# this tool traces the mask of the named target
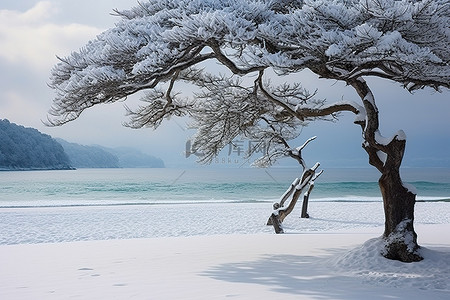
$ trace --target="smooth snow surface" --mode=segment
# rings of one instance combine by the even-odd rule
[[[312,233],[242,235],[238,234],[185,237],[98,241],[0,246],[0,299],[229,299],[396,299],[450,299],[450,224],[416,225],[425,259],[421,262],[408,264],[384,259],[379,253],[381,228],[356,228],[343,231]]]

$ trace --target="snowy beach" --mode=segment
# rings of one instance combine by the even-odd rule
[[[450,299],[450,202],[419,202],[416,206],[416,229],[424,258],[423,262],[407,264],[388,260],[379,255],[380,243],[379,238],[383,231],[381,202],[343,203],[310,203],[311,219],[299,219],[296,211],[284,221],[287,234],[275,235],[272,228],[263,224],[270,211],[270,203],[205,204],[57,208],[7,209],[11,213],[21,213],[24,221],[31,216],[45,220],[40,225],[35,219],[36,228],[25,230],[23,223],[12,227],[25,232],[16,233],[16,245],[0,245],[0,299],[270,299],[275,297],[293,299]],[[23,244],[27,235],[37,235],[44,240],[54,238],[54,243]],[[55,223],[47,222],[53,213]],[[91,221],[87,223],[80,222],[83,218]],[[106,224],[116,224],[112,228]]]
[[[115,239],[124,239],[210,235],[239,234],[273,234],[273,227],[265,225],[272,211],[270,201],[259,203],[223,203],[135,205],[66,207],[12,208],[0,209],[0,245],[47,243]],[[309,206],[310,219],[299,219],[301,204],[287,217],[283,224],[287,233],[309,233],[360,228],[382,227],[384,223],[383,206],[380,202],[311,202]],[[415,223],[426,224],[450,224],[450,202],[417,202]],[[377,234],[381,235],[383,230],[379,229]]]
[[[2,267],[0,273],[0,299],[7,299],[245,299],[271,299],[275,297],[285,299],[449,299],[450,291],[450,224],[438,224],[430,225],[418,224],[417,229],[425,258],[422,262],[407,264],[384,259],[376,251],[381,228],[356,228],[343,231],[277,235],[271,234],[236,234],[188,237],[118,240],[0,246],[0,258]]]
[[[3,194],[0,200],[0,299],[269,299],[275,297],[293,299],[450,299],[450,208],[447,171],[429,172],[423,182],[416,180],[414,171],[406,172],[406,177],[420,189],[416,205],[415,223],[422,254],[425,258],[422,262],[408,264],[387,260],[379,255],[380,242],[384,221],[383,205],[377,194],[377,187],[370,174],[339,171],[335,177],[331,171],[322,177],[323,185],[317,184],[309,203],[309,219],[299,219],[301,204],[284,221],[285,235],[274,235],[272,227],[264,225],[271,212],[272,203],[289,184],[294,172],[271,170],[269,176],[265,171],[251,169],[234,172],[223,170],[212,171],[130,170],[80,170],[69,172],[0,173]]]

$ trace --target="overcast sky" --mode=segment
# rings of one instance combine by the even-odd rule
[[[185,144],[192,132],[186,130],[186,120],[171,120],[155,131],[148,129],[135,130],[121,126],[127,119],[122,103],[98,106],[85,112],[75,121],[58,128],[50,128],[43,125],[54,94],[48,86],[50,70],[57,61],[56,56],[65,56],[78,49],[101,32],[113,26],[117,18],[110,15],[114,8],[127,9],[138,3],[133,0],[79,0],[75,1],[59,0],[46,1],[26,0],[1,0],[0,5],[0,118],[28,127],[33,127],[47,134],[81,144],[97,144],[110,147],[131,146],[163,159],[168,167],[194,165],[195,157],[185,158]],[[381,132],[384,136],[390,136],[400,129],[404,130],[408,138],[404,166],[437,167],[441,166],[450,167],[450,95],[448,91],[437,93],[431,90],[419,91],[412,95],[404,90],[397,84],[388,81],[368,79],[374,92],[380,112]],[[305,150],[304,157],[311,165],[317,160],[321,162],[323,167],[367,167],[367,157],[361,147],[361,130],[354,124],[352,115],[344,115],[337,123],[317,122],[304,129],[299,144],[310,136],[317,135],[318,139]],[[331,101],[347,100],[360,101],[352,89],[334,81],[322,80],[311,74],[304,74],[302,80],[305,86],[319,90],[319,95]],[[228,164],[228,151],[224,151],[217,165]]]

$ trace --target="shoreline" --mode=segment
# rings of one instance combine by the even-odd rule
[[[265,225],[271,212],[271,202],[265,203],[229,203],[157,205],[60,207],[16,209],[12,208],[0,209],[0,245],[23,244],[96,240],[195,236],[225,234],[243,234],[274,233],[273,227]],[[310,219],[300,219],[300,205],[285,220],[283,225],[287,233],[307,232],[312,233],[359,228],[384,227],[384,214],[382,202],[310,202],[308,209]],[[416,205],[415,224],[450,223],[449,202],[418,202]],[[383,230],[379,230],[380,236]]]
[[[272,203],[235,203],[191,204],[132,206],[101,206],[12,209],[0,209],[0,244],[13,244],[59,242],[86,240],[120,239],[189,236],[225,234],[273,233],[273,227],[265,225],[270,214]],[[333,230],[384,226],[384,213],[382,203],[374,202],[310,202],[308,209],[310,219],[299,219],[301,207],[297,207],[283,223],[287,233],[306,232],[322,232]],[[450,223],[449,202],[417,202],[416,207],[415,224],[442,223]]]

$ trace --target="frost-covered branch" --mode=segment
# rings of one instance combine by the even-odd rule
[[[208,44],[213,50],[215,54],[216,59],[225,65],[229,70],[235,74],[242,75],[248,74],[254,72],[260,71],[266,68],[265,66],[251,67],[246,69],[242,69],[238,67],[235,63],[224,54],[222,52],[220,45],[217,41],[211,40]]]
[[[376,153],[385,151],[386,146],[375,139],[375,132],[378,128],[377,109],[373,101],[364,101],[364,108],[350,101],[329,104],[317,99],[297,82],[275,85],[263,80],[265,70],[272,69],[280,76],[307,68],[322,77],[342,80],[358,88],[359,80],[365,76],[375,76],[397,81],[410,90],[424,86],[436,88],[449,86],[448,32],[443,29],[448,22],[448,3],[427,0],[417,2],[381,0],[350,3],[343,1],[306,1],[287,4],[281,9],[281,2],[265,1],[212,2],[204,3],[181,0],[143,2],[130,10],[114,12],[123,19],[113,28],[103,33],[80,50],[63,59],[53,68],[50,85],[57,93],[47,121],[52,125],[61,125],[79,117],[84,110],[98,104],[114,102],[142,90],[147,91],[142,100],[146,103],[136,109],[126,107],[130,120],[127,125],[135,128],[144,127],[156,128],[163,120],[171,116],[191,115],[198,130],[193,146],[209,154],[202,157],[203,162],[208,162],[235,137],[258,138],[267,143],[269,150],[265,158],[257,162],[263,165],[272,163],[287,152],[286,142],[299,134],[297,128],[317,119],[334,120],[340,112],[349,111],[356,115],[355,122],[362,127],[367,145]],[[206,67],[205,62],[214,59],[236,76],[229,76],[200,69]],[[183,96],[181,91],[175,91],[180,80],[200,89],[192,96]],[[253,86],[244,84],[254,73],[258,74]],[[384,162],[378,159],[379,155],[371,155],[375,165],[382,166]],[[361,92],[362,99],[369,99]]]
[[[209,2],[178,0],[142,2],[128,11],[114,11],[121,19],[114,28],[104,32],[81,49],[64,58],[53,68],[50,85],[57,93],[49,115],[49,125],[61,125],[79,117],[84,110],[98,104],[114,102],[142,90],[158,89],[172,79],[174,74],[213,59],[220,63],[235,74],[244,75],[273,68],[279,75],[309,69],[322,77],[348,81],[365,76],[374,76],[397,81],[410,91],[427,86],[437,89],[449,88],[450,80],[448,42],[449,2],[425,0],[415,2],[386,0],[350,2],[346,1],[300,1],[296,2],[262,1],[213,1]],[[288,104],[284,108],[286,113],[304,118],[321,116],[330,113],[324,110],[297,110]],[[268,91],[261,84],[260,91],[275,102],[279,100],[275,93]],[[286,102],[280,100],[279,105],[283,106]]]

